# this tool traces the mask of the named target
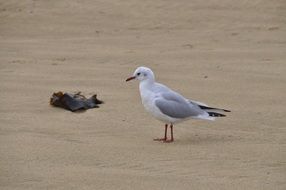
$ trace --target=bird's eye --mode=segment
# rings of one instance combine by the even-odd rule
[[[139,72],[138,74],[137,72],[137,76],[138,76],[142,73]]]

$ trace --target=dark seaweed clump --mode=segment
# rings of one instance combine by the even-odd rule
[[[81,110],[85,110],[93,108],[97,108],[99,107],[98,105],[103,103],[103,101],[97,99],[97,95],[96,94],[92,96],[89,98],[87,98],[80,93],[80,92],[72,94],[73,93],[64,93],[60,91],[59,92],[53,93],[52,97],[50,99],[50,105],[63,108],[69,110],[73,112]]]

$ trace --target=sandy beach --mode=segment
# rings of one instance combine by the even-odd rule
[[[123,190],[171,190],[176,189],[191,190],[286,190],[286,103],[285,99],[286,89],[286,2],[282,0],[229,1],[225,0],[202,1],[196,0],[167,1],[161,0],[132,1],[108,0],[24,0],[0,0],[0,185],[0,190],[37,190],[41,189],[62,190],[92,190],[90,189]],[[126,78],[132,75],[135,69],[142,65],[152,68],[158,81],[165,84],[189,98],[214,106],[233,110],[224,118],[220,118],[215,121],[190,120],[174,126],[175,143],[154,142],[152,138],[163,137],[164,124],[156,120],[145,111],[141,103],[137,81],[124,82]],[[56,91],[73,92],[81,91],[86,97],[96,93],[105,103],[100,108],[74,113],[48,105],[50,97]]]

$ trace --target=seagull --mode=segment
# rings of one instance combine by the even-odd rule
[[[174,141],[173,132],[173,125],[180,122],[191,118],[196,119],[213,120],[217,117],[225,117],[226,115],[217,112],[230,112],[230,110],[222,109],[218,108],[210,107],[203,103],[188,99],[184,97],[180,94],[172,90],[166,86],[155,81],[155,76],[152,70],[149,68],[141,66],[137,68],[132,76],[126,79],[126,82],[131,80],[136,79],[140,81],[139,87],[142,103],[147,112],[148,112],[157,119],[165,123],[165,134],[163,138],[157,138],[153,140],[160,141],[164,142],[169,143]],[[170,126],[171,132],[171,137],[169,140],[167,137],[168,126]]]

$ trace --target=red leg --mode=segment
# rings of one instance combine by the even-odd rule
[[[166,138],[167,139],[163,142],[169,143],[174,141],[173,132],[173,124],[170,125],[171,131],[171,139],[166,140],[168,139]]]
[[[164,138],[160,138],[152,139],[155,141],[166,141],[167,139],[167,132],[168,124],[165,124],[165,134]]]

